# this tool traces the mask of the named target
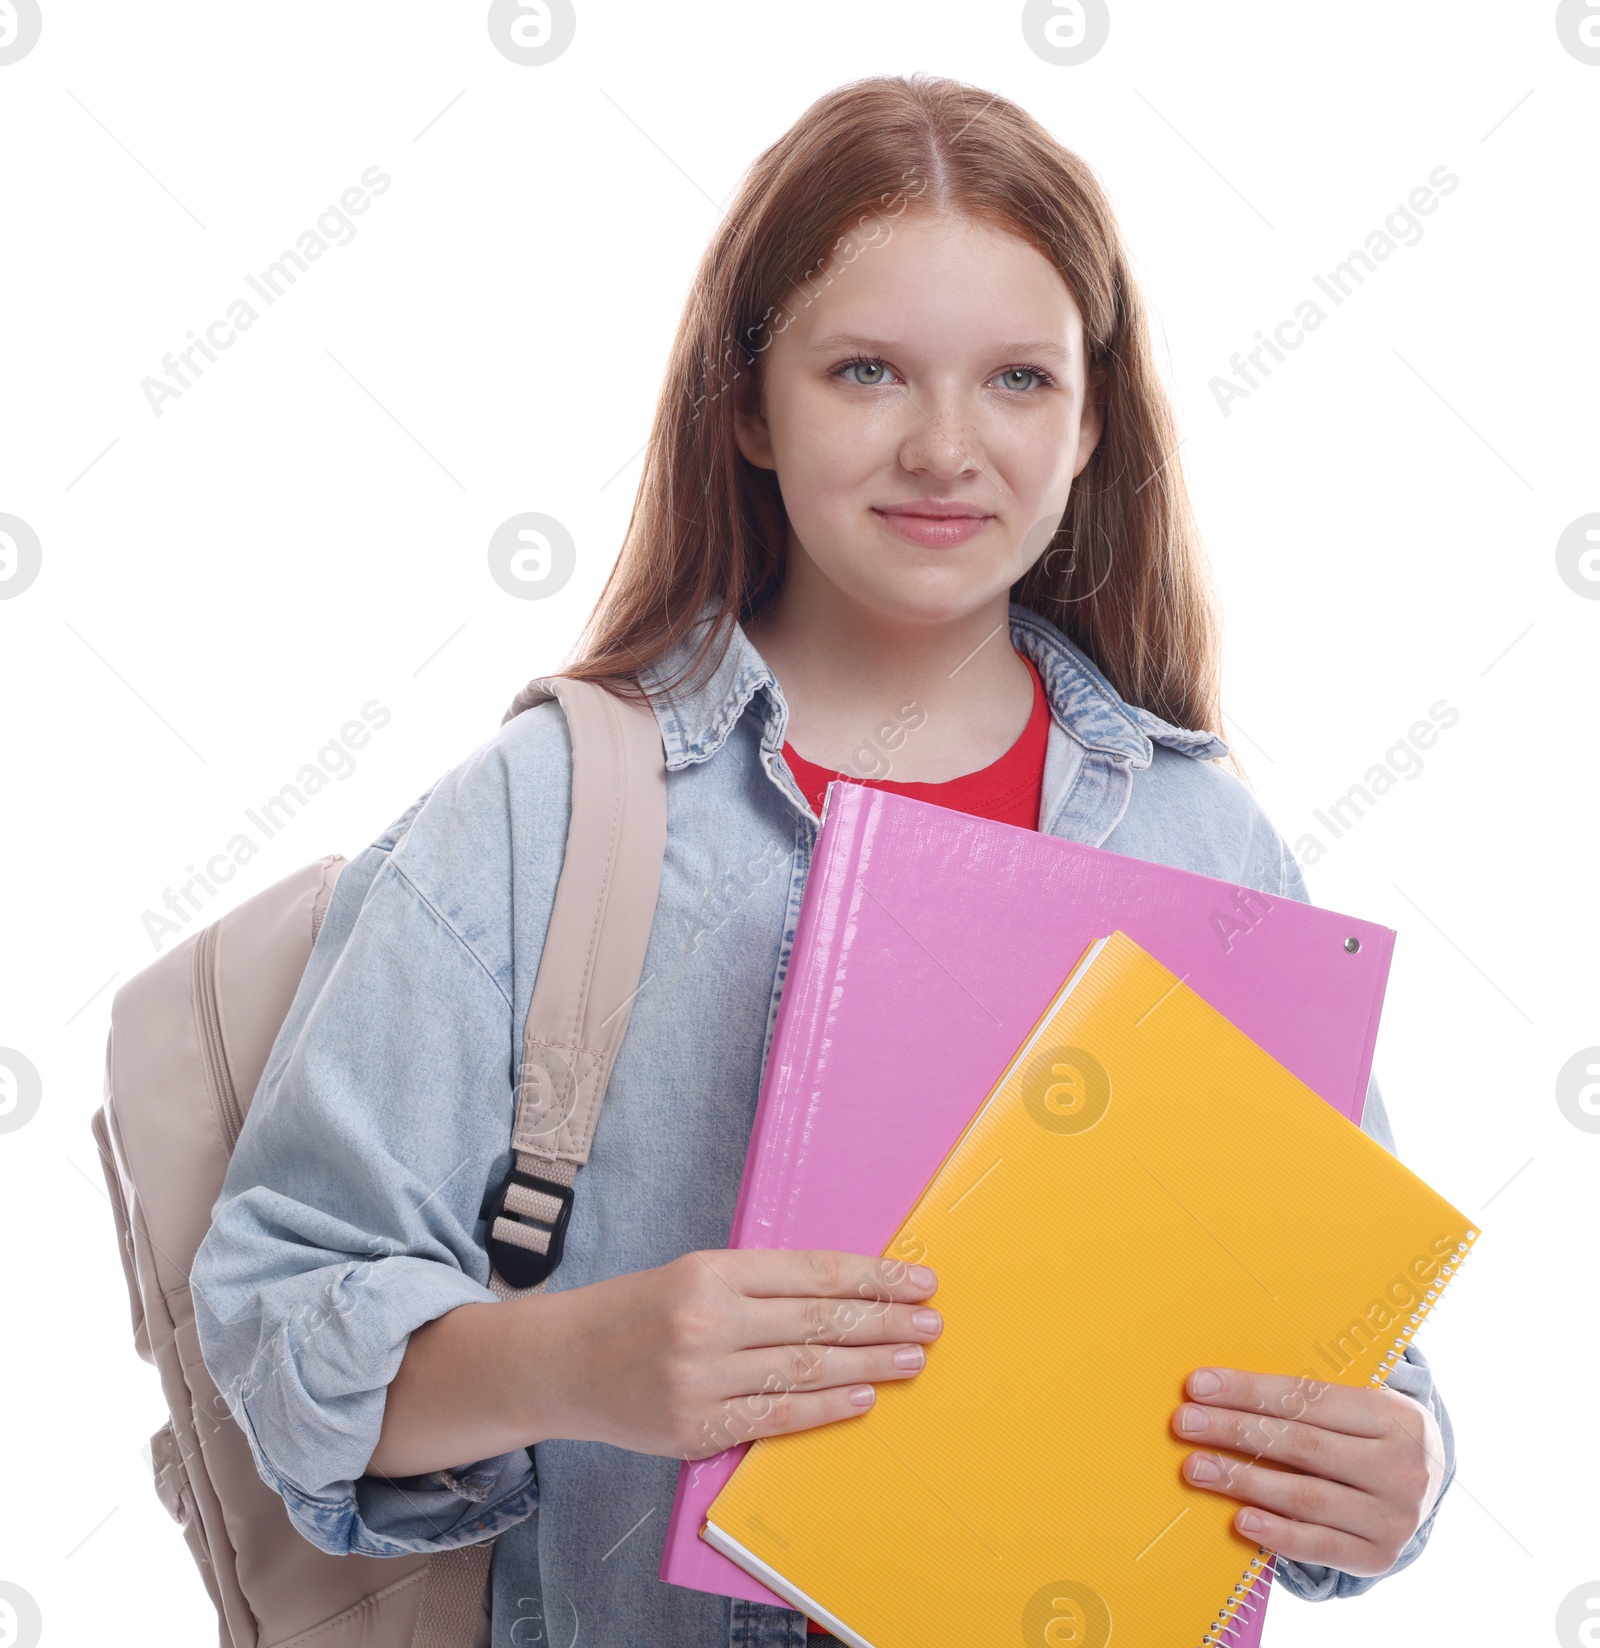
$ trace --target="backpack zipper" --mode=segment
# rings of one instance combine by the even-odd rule
[[[194,957],[194,988],[201,1047],[208,1085],[230,1153],[236,1144],[243,1120],[226,1058],[215,981],[215,958],[218,924],[213,923],[198,934]]]

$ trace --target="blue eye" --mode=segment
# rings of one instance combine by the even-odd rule
[[[839,375],[847,378],[847,380],[864,386],[877,386],[887,381],[889,369],[882,361],[865,357],[859,357],[844,364],[839,370]],[[850,376],[859,371],[862,376]]]
[[[891,382],[893,369],[880,359],[862,356],[854,358],[835,369],[835,375],[855,384],[866,387],[880,386]],[[1018,366],[1003,370],[994,377],[1001,387],[1016,393],[1028,393],[1054,384],[1054,378],[1042,369],[1029,366]]]

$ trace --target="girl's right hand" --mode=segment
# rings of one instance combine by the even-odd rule
[[[913,1378],[926,1360],[921,1347],[942,1331],[940,1313],[922,1304],[938,1285],[932,1270],[895,1260],[831,1250],[698,1250],[650,1271],[632,1273],[545,1297],[563,1318],[559,1332],[545,1341],[540,1378],[548,1404],[542,1429],[552,1436],[604,1442],[640,1452],[695,1460],[761,1436],[802,1430],[866,1412],[875,1397],[870,1381]]]

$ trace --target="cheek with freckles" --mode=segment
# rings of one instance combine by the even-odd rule
[[[808,397],[802,396],[772,420],[778,483],[789,519],[799,540],[816,556],[826,556],[830,545],[858,537],[872,525],[868,512],[875,498],[901,482],[897,476],[895,443],[865,418],[839,415],[838,409],[808,406]]]

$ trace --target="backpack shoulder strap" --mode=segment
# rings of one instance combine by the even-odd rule
[[[500,1298],[512,1298],[543,1289],[561,1260],[577,1168],[587,1161],[604,1093],[637,996],[659,888],[666,833],[665,761],[659,725],[649,706],[629,704],[592,682],[559,676],[535,679],[517,695],[504,720],[555,697],[566,715],[572,754],[571,808],[565,854],[524,1030],[510,1172],[490,1202],[489,1216],[490,1287]],[[479,1648],[487,1642],[486,1598],[493,1540],[446,1550],[432,1557],[410,1648]]]
[[[507,1296],[542,1286],[560,1262],[577,1168],[587,1161],[606,1086],[637,995],[658,894],[666,839],[666,767],[659,725],[650,706],[628,703],[593,682],[558,676],[536,679],[518,695],[505,719],[554,697],[566,715],[572,753],[571,808],[564,860],[525,1025],[513,1136],[514,1164],[492,1203],[489,1236],[495,1291]]]

